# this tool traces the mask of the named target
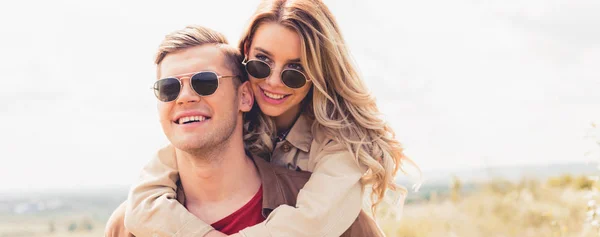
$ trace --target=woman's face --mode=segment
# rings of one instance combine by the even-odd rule
[[[247,51],[249,60],[256,59],[267,63],[271,68],[271,73],[269,77],[261,79],[256,78],[249,75],[251,86],[255,96],[255,99],[263,113],[269,116],[276,117],[283,115],[294,115],[298,113],[300,108],[300,104],[309,92],[312,83],[309,81],[302,87],[295,89],[287,87],[281,80],[281,71],[287,69],[296,69],[306,74],[304,69],[300,62],[301,54],[301,47],[300,36],[295,31],[276,23],[264,23],[258,27],[253,37],[252,42]]]

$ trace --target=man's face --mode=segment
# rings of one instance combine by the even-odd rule
[[[177,99],[170,102],[158,102],[158,108],[161,125],[165,134],[173,146],[181,150],[190,152],[202,150],[206,148],[213,148],[225,143],[234,132],[239,119],[242,119],[241,112],[251,109],[241,103],[242,96],[238,96],[232,80],[239,80],[235,78],[219,78],[219,86],[214,94],[207,96],[199,96],[190,86],[191,74],[178,78],[183,82],[183,87]],[[220,76],[229,76],[233,74],[226,66],[225,57],[219,48],[214,45],[203,45],[168,54],[160,64],[160,78],[202,71],[214,71]],[[201,119],[197,122],[186,122],[189,118],[194,119]],[[240,86],[240,93],[246,85]]]

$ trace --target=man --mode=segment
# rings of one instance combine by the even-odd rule
[[[154,87],[156,95],[159,100],[158,107],[161,126],[171,145],[158,151],[174,154],[177,158],[180,182],[176,198],[187,210],[206,223],[211,223],[212,227],[226,234],[233,234],[245,228],[262,222],[272,210],[281,205],[295,205],[297,195],[310,176],[310,173],[293,171],[272,165],[261,159],[248,156],[243,144],[243,115],[251,109],[254,101],[241,63],[242,57],[236,49],[228,45],[224,37],[219,33],[203,27],[192,26],[168,35],[161,45],[156,61],[158,78],[164,78],[157,81]],[[381,236],[380,231],[372,220],[361,212],[356,221],[342,236]],[[124,203],[112,215],[107,225],[106,236],[132,236],[124,227]],[[180,204],[172,207],[180,209]]]

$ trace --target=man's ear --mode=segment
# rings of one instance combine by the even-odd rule
[[[252,91],[250,87],[250,83],[251,82],[247,81],[243,83],[242,84],[238,89],[238,98],[240,98],[239,103],[239,107],[241,112],[249,112],[252,108],[254,101],[254,96]]]

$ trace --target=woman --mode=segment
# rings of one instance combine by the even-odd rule
[[[386,189],[398,189],[393,179],[401,164],[409,160],[404,156],[399,142],[394,139],[394,134],[390,127],[381,119],[374,97],[370,95],[352,63],[336,22],[327,7],[320,0],[265,0],[259,6],[238,46],[245,57],[244,62],[259,109],[247,115],[245,140],[247,148],[254,154],[262,157],[275,164],[293,169],[314,172],[297,201],[298,208],[283,205],[274,210],[265,222],[241,231],[246,237],[263,236],[340,236],[356,218],[362,206],[363,186],[371,187],[372,209],[382,200]],[[152,216],[150,208],[167,208],[164,188],[151,193],[136,193],[135,188],[129,199],[125,221],[127,229],[133,233],[154,233],[158,227],[145,225],[143,220],[152,219],[153,224],[169,216]],[[172,213],[189,217],[195,224],[181,223],[177,226],[164,227],[159,231],[173,235],[180,233],[183,228],[200,236],[225,236],[217,231],[211,230],[209,225],[198,220],[190,213]],[[163,178],[168,187],[176,187],[176,180],[168,179],[175,167],[164,164],[165,169],[163,173],[149,175]],[[150,163],[174,164],[175,157],[159,157]]]

